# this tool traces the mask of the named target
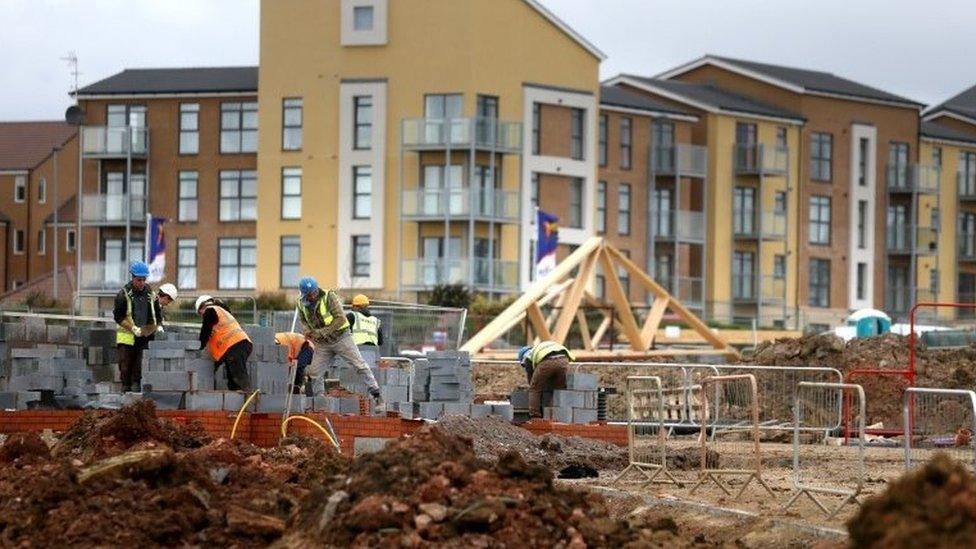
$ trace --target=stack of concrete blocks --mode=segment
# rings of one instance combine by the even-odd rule
[[[567,423],[585,424],[597,421],[598,417],[598,377],[594,374],[576,372],[567,375],[567,389],[553,391],[551,405],[543,407],[543,417],[552,421]]]
[[[252,343],[253,348],[247,366],[251,389],[261,391],[253,410],[262,413],[279,413],[285,411],[291,382],[289,378],[288,348],[274,342],[275,329],[271,327],[249,325],[244,328]],[[291,401],[291,413],[304,413],[308,404],[304,395],[293,395]],[[222,366],[218,374],[218,386],[226,387],[226,377]]]
[[[85,387],[93,380],[82,353],[78,329],[56,324],[48,325],[41,319],[31,318],[21,322],[4,322],[0,331],[0,409],[25,409],[43,404],[47,406],[79,406],[84,404]]]
[[[462,415],[479,418],[495,415],[511,420],[513,413],[512,404],[502,402],[477,404],[473,402],[474,392],[470,356],[467,352],[447,351],[427,352],[425,359],[416,361],[415,366],[414,392],[416,405],[407,410],[401,407],[401,415],[406,417],[406,412],[417,418],[436,419],[446,415]]]

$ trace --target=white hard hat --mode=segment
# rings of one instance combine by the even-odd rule
[[[195,310],[199,311],[202,305],[208,301],[215,299],[209,295],[202,295],[197,298],[195,305]]]
[[[177,289],[175,285],[171,283],[166,283],[159,286],[158,292],[167,296],[173,300],[177,300],[178,294]]]

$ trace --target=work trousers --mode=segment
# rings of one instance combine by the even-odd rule
[[[315,348],[313,358],[307,370],[308,375],[311,380],[312,392],[314,396],[324,395],[324,374],[331,364],[334,357],[338,356],[358,371],[362,377],[365,385],[371,392],[378,391],[378,385],[369,367],[362,357],[357,346],[353,342],[351,335],[348,331],[337,340],[329,345],[315,340]]]
[[[313,350],[309,345],[304,345],[297,356],[296,365],[296,371],[293,388],[293,394],[303,394],[304,391],[306,371],[313,358],[314,354]]]
[[[117,355],[120,377],[124,392],[141,392],[141,381],[143,350],[147,347],[148,339],[144,338],[136,338],[134,345],[117,344]]]
[[[229,348],[221,358],[217,365],[223,364],[225,368],[225,372],[227,383],[228,390],[250,390],[250,386],[249,377],[247,371],[247,360],[253,349],[252,343],[246,340],[242,340]]]
[[[535,366],[531,379],[528,394],[530,417],[542,417],[542,407],[551,405],[552,392],[557,389],[565,389],[569,360],[565,355],[558,355],[545,358]]]

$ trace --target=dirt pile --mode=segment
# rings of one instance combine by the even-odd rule
[[[912,548],[917,547],[967,547],[976,537],[976,480],[964,465],[944,454],[939,454],[921,468],[905,475],[890,485],[884,493],[865,502],[860,512],[847,523],[852,547]]]
[[[50,457],[50,451],[48,446],[36,432],[13,434],[6,438],[0,448],[0,463],[11,463],[20,461],[42,460]]]
[[[556,435],[537,436],[498,417],[475,419],[465,416],[448,416],[438,422],[438,427],[447,433],[472,439],[475,455],[484,460],[493,460],[510,451],[517,451],[529,463],[544,465],[551,470],[558,471],[570,465],[582,465],[599,470],[624,468],[628,462],[625,448],[609,443],[577,437],[563,437]]]

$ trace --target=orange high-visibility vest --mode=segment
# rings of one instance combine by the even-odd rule
[[[243,329],[233,316],[220,307],[210,306],[205,308],[214,310],[218,318],[218,322],[213,328],[209,339],[207,345],[208,350],[215,361],[220,361],[227,350],[238,342],[246,340],[251,341]]]
[[[307,340],[302,334],[293,332],[281,332],[275,334],[275,342],[280,345],[288,346],[288,360],[289,362],[297,360],[297,358],[301,350],[306,343],[312,348],[312,342]]]

